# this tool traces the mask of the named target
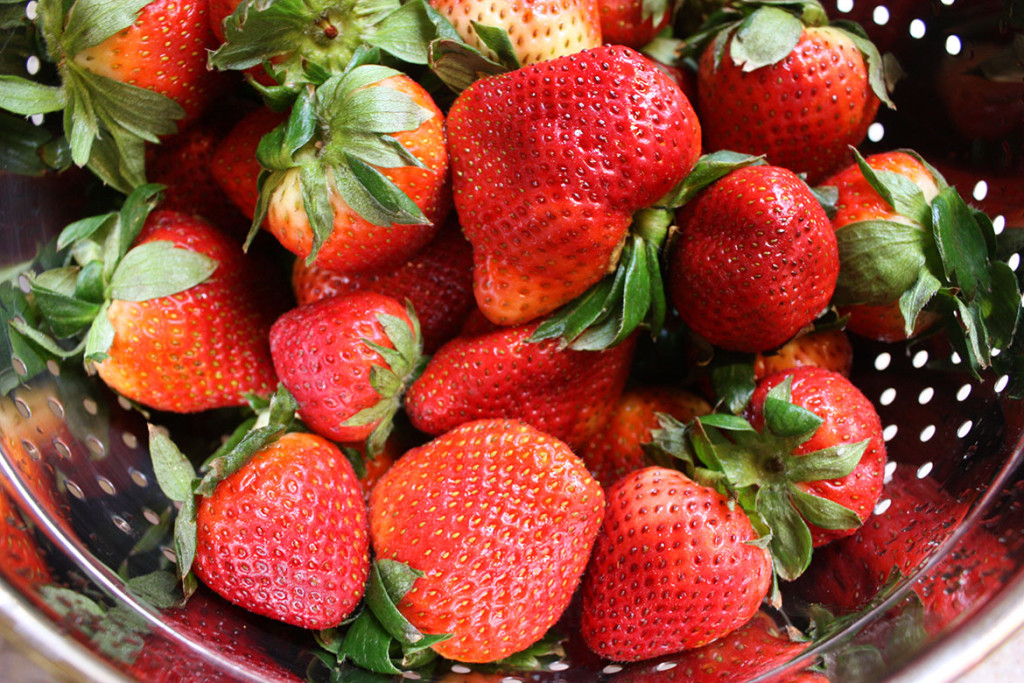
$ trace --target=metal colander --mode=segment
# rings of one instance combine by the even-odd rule
[[[0,634],[28,651],[43,654],[56,675],[73,680],[117,681],[125,679],[203,681],[323,679],[308,634],[246,614],[202,592],[189,612],[151,606],[144,589],[125,580],[171,566],[174,560],[167,531],[173,509],[156,484],[146,449],[146,418],[79,368],[49,364],[45,372],[0,399],[0,468],[6,524],[0,525]],[[947,681],[969,669],[1024,623],[1024,404],[1009,398],[1011,377],[990,375],[973,380],[941,339],[905,346],[857,342],[853,380],[880,410],[889,454],[888,480],[927,489],[932,497],[916,507],[919,518],[930,519],[921,564],[886,586],[869,611],[837,625],[835,631],[792,662],[794,670],[827,658],[838,665],[844,680]],[[1020,168],[1024,121],[1024,83],[1004,82],[968,104],[976,61],[1010,39],[995,19],[1004,3],[982,0],[888,2],[839,0],[827,4],[835,16],[856,18],[882,47],[893,51],[911,77],[896,92],[897,111],[882,112],[865,145],[868,151],[912,146],[938,165],[963,194],[991,214],[999,232],[1024,229],[1024,182]],[[87,211],[76,174],[30,179],[0,172],[0,268],[32,257],[63,225]],[[546,680],[550,681],[687,680],[687,670],[678,657],[625,666],[598,661],[570,639],[565,657],[548,662],[545,670],[528,674],[481,672],[462,665],[443,665],[431,675],[438,680]],[[214,414],[201,426],[186,418],[153,414],[150,418],[199,450],[214,445],[231,416]],[[921,607],[914,590],[945,585],[952,610],[922,615],[927,628],[905,638],[907,614]],[[874,518],[906,513],[899,486],[888,485]],[[907,543],[921,536],[908,526],[891,528],[881,544]],[[22,49],[28,73],[38,68],[27,45],[9,42],[5,58]],[[787,587],[787,599],[801,600],[805,586]],[[1021,254],[1008,254],[1008,263],[1017,270]]]

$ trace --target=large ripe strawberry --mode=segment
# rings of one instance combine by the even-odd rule
[[[642,236],[629,234],[634,213],[657,202],[686,175],[700,154],[700,127],[687,98],[671,79],[632,49],[616,46],[602,46],[475,82],[460,94],[450,110],[448,120],[455,206],[465,233],[474,248],[474,290],[479,307],[495,323],[507,325],[530,321],[556,309],[594,286],[620,263],[620,250],[627,249],[641,260],[621,258],[645,285],[652,265],[657,263],[657,248],[648,249]]]
[[[341,624],[360,602],[370,570],[367,510],[360,484],[348,459],[337,445],[318,435],[295,431],[295,400],[285,389],[279,387],[267,406],[258,412],[258,418],[244,422],[231,437],[196,470],[174,443],[154,425],[149,428],[149,446],[157,481],[167,497],[180,505],[174,528],[175,567],[186,597],[196,591],[196,578],[227,600],[250,611],[292,625],[313,629],[333,628]]]
[[[841,266],[833,302],[850,315],[849,330],[882,341],[906,340],[941,320],[955,349],[975,372],[993,362],[994,350],[1009,343],[1017,326],[1021,308],[1018,282],[1007,264],[998,259],[993,222],[981,212],[970,208],[937,171],[912,152],[894,151],[856,158],[856,162],[825,181],[838,189],[837,212],[833,220]]]
[[[391,419],[400,404],[403,392],[419,362],[422,343],[414,313],[392,298],[372,291],[355,291],[295,308],[280,317],[270,330],[270,345],[274,366],[282,383],[296,398],[300,417],[315,432],[336,441],[357,442],[368,440],[371,453],[380,449],[391,428]]]
[[[597,47],[602,44],[602,22],[599,16],[598,0],[516,0],[499,4],[478,0],[468,2],[459,0],[431,0],[430,4],[443,16],[450,21],[464,41],[492,57],[496,56],[480,38],[473,24],[501,29],[506,32],[518,63],[527,65]]]
[[[204,584],[234,603],[256,613],[305,628],[318,629],[335,627],[353,611],[361,598],[369,569],[369,545],[366,510],[360,486],[346,457],[326,439],[309,434],[289,433],[257,452],[245,466],[219,483],[213,493],[199,502],[197,516],[197,547],[193,571]]]
[[[332,77],[313,90],[304,90],[287,121],[262,139],[257,155],[264,170],[259,177],[260,198],[254,219],[254,229],[266,219],[266,228],[290,251],[325,268],[348,272],[369,270],[400,265],[433,238],[451,205],[448,199],[448,155],[445,143],[444,117],[427,91],[409,76],[382,66],[362,65]]]
[[[444,345],[433,355],[420,377],[410,386],[405,398],[405,408],[413,426],[429,434],[440,435],[463,423],[482,418],[504,418],[520,420],[577,448],[586,443],[606,422],[625,384],[635,346],[635,337],[605,351],[576,351],[553,339],[533,343],[528,340],[537,328],[536,322],[512,327],[493,328],[477,335],[457,337]]]
[[[645,457],[643,446],[651,441],[651,431],[659,426],[658,413],[667,414],[684,423],[699,415],[711,413],[711,406],[701,397],[686,390],[666,385],[644,385],[628,389],[621,394],[603,427],[577,451],[596,478],[606,488],[631,471],[640,469],[649,464]]]
[[[870,514],[881,492],[886,455],[880,419],[871,402],[844,376],[818,367],[800,367],[770,376],[758,383],[743,417],[721,413],[702,416],[685,425],[662,415],[662,428],[654,432],[652,455],[658,463],[682,464],[686,471],[711,478],[722,490],[729,491],[769,537],[776,575],[787,582],[798,578],[810,565],[813,548],[854,532]]]
[[[671,300],[688,326],[715,346],[734,351],[751,352],[766,351],[787,342],[819,315],[831,299],[840,269],[836,239],[826,213],[805,183],[790,170],[773,166],[756,165],[738,169],[708,186],[677,213],[679,230],[668,257],[668,290]]]
[[[599,485],[565,444],[517,421],[483,420],[467,423],[419,448],[409,451],[387,472],[370,494],[371,541],[378,557],[401,561],[424,573],[397,606],[411,623],[425,633],[451,633],[451,638],[434,645],[435,650],[448,658],[472,662],[491,662],[521,650],[541,638],[567,607],[587,562],[604,511],[604,494]]]
[[[62,83],[58,86],[47,86],[12,77],[9,86],[21,96],[1,102],[0,106],[20,114],[38,114],[64,110],[64,125],[74,163],[88,166],[106,182],[125,192],[145,182],[144,141],[153,142],[196,120],[212,99],[219,78],[206,69],[206,52],[216,44],[208,25],[206,0],[132,0],[111,10],[107,3],[40,3],[37,23],[50,57],[55,61]]]
[[[445,342],[456,336],[475,306],[472,291],[472,250],[456,224],[448,222],[432,241],[401,266],[364,273],[349,274],[327,270],[316,265],[306,265],[302,259],[296,259],[293,267],[292,284],[299,305],[336,295],[362,290],[375,291],[400,301],[408,301],[416,312],[420,323],[425,353],[433,353]]]
[[[855,385],[842,375],[823,368],[810,366],[796,368],[768,376],[758,384],[750,403],[748,414],[755,429],[764,430],[766,425],[765,412],[774,409],[766,404],[773,389],[790,381],[790,399],[793,405],[805,408],[821,420],[812,436],[791,451],[796,458],[821,450],[865,445],[855,469],[843,476],[826,479],[797,481],[796,487],[801,491],[841,505],[855,513],[861,523],[868,518],[881,494],[886,458],[886,451],[880,419],[872,403]],[[811,522],[811,533],[814,546],[821,546],[835,539],[853,534],[854,528],[825,529],[817,527]],[[799,466],[801,461],[795,460],[792,464]]]
[[[600,656],[617,661],[636,661],[705,645],[736,630],[754,616],[772,586],[772,559],[744,512],[716,490],[696,483],[680,472],[662,467],[650,467],[632,473],[619,480],[607,493],[608,504],[605,518],[583,581],[581,634],[589,647]]]
[[[246,393],[266,394],[277,385],[266,337],[274,318],[285,307],[287,291],[273,279],[273,267],[254,257],[245,257],[236,240],[198,217],[171,211],[148,212],[156,200],[155,188],[145,185],[130,196],[120,212],[84,219],[67,227],[59,239],[62,244],[75,244],[76,261],[71,266],[45,271],[32,278],[32,288],[50,333],[55,337],[81,340],[66,356],[84,353],[86,363],[94,363],[100,378],[121,395],[155,409],[177,412],[194,412],[220,407],[244,405]]]
[[[882,61],[875,47],[850,25],[829,25],[827,16],[816,0],[793,3],[792,12],[776,3],[742,3],[717,15],[717,24],[703,29],[704,40],[693,45],[706,46],[699,58],[698,84],[698,110],[706,113],[702,117],[705,147],[710,151],[725,149],[767,156],[768,163],[807,173],[810,182],[816,183],[848,158],[848,147],[862,142],[882,100],[888,103]]]

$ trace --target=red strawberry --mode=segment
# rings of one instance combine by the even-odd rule
[[[369,544],[366,507],[352,466],[336,446],[316,435],[291,432],[259,450],[243,467],[216,485],[215,490],[198,504],[195,573],[206,585],[230,601],[250,611],[307,629],[335,628],[357,607],[369,572]]]
[[[219,77],[206,69],[207,50],[215,46],[215,39],[207,26],[207,0],[156,0],[148,3],[134,3],[112,12],[108,5],[60,5],[43,7],[37,25],[48,57],[57,67],[61,85],[53,87],[27,82],[15,76],[23,94],[0,105],[22,115],[44,114],[64,109],[63,124],[74,164],[88,167],[105,182],[126,193],[145,182],[144,142],[154,142],[197,120],[214,96]]]
[[[506,3],[497,4],[479,0],[431,0],[430,4],[451,22],[463,40],[493,58],[495,54],[482,43],[471,22],[506,30],[519,64],[527,65],[597,47],[602,43],[602,24],[598,12],[598,0],[516,0]]]
[[[990,364],[994,349],[1009,343],[1020,313],[1020,289],[1009,265],[997,259],[994,228],[988,217],[971,209],[932,167],[910,152],[894,151],[863,158],[825,181],[838,189],[837,213],[833,220],[842,264],[833,302],[850,315],[849,329],[858,334],[887,342],[914,336],[942,318],[956,350],[977,370]]]
[[[256,157],[256,151],[261,138],[282,123],[286,115],[261,106],[244,116],[219,143],[216,148],[211,163],[211,173],[213,178],[223,191],[241,212],[251,220],[254,216],[259,198],[258,179],[261,167]]]
[[[675,3],[668,0],[653,2],[642,0],[598,0],[602,40],[607,44],[623,45],[637,49],[646,45],[664,28],[668,25],[672,17]]]
[[[745,514],[714,489],[699,485],[678,471],[654,466],[633,472],[620,480],[607,492],[608,504],[605,519],[583,582],[581,632],[586,643],[597,654],[616,661],[636,661],[705,645],[734,631],[753,617],[772,585],[771,559],[767,550],[756,543],[758,536]]]
[[[207,258],[214,270],[203,282],[175,294],[139,301],[132,290],[115,288],[109,307],[102,312],[112,328],[112,340],[104,358],[95,368],[106,384],[124,396],[153,408],[176,412],[194,412],[217,407],[245,405],[245,393],[268,393],[277,385],[267,341],[270,326],[284,302],[279,285],[267,277],[268,267],[242,254],[236,241],[195,216],[160,210],[150,216],[136,242],[136,246],[155,245],[175,248]]]
[[[682,422],[687,422],[698,415],[710,413],[712,408],[704,399],[688,391],[674,387],[648,385],[625,390],[618,399],[604,427],[577,451],[599,482],[607,488],[628,473],[649,464],[643,451],[643,445],[651,441],[651,430],[658,427],[658,413],[668,414]]]
[[[802,15],[785,13],[772,3],[744,3],[741,8],[722,13],[720,34],[711,33],[708,46],[700,56],[698,109],[706,114],[702,117],[705,147],[710,151],[726,149],[766,156],[769,163],[807,174],[810,183],[816,183],[848,158],[848,147],[862,142],[882,100],[889,101],[884,89],[881,60],[873,44],[831,25],[821,7],[800,8]]]
[[[461,93],[451,108],[448,120],[455,206],[466,236],[474,247],[474,290],[479,307],[492,322],[509,325],[534,320],[580,295],[615,268],[634,213],[655,203],[684,177],[699,157],[699,124],[679,86],[646,59],[626,47],[606,46],[537,64],[477,82]]]
[[[24,523],[18,510],[2,486],[0,486],[0,575],[8,583],[25,593],[29,593],[33,590],[52,581],[51,572],[40,547]]]
[[[541,638],[567,607],[586,563],[603,514],[604,496],[600,486],[565,444],[521,423],[504,420],[482,420],[465,424],[419,448],[409,451],[387,472],[371,493],[370,519],[373,547],[378,557],[398,560],[424,573],[397,606],[422,633],[452,633],[452,637],[433,646],[442,656],[462,661],[487,663],[517,652]]]
[[[379,66],[364,65],[336,76],[316,89],[305,115],[294,115],[275,132],[273,140],[281,146],[260,159],[265,169],[260,208],[265,209],[266,227],[290,252],[326,268],[345,272],[364,271],[401,265],[434,237],[450,207],[448,196],[448,156],[445,142],[443,114],[423,87],[403,73]],[[296,137],[306,142],[314,152],[295,151]],[[316,207],[307,207],[304,202],[315,196]],[[262,223],[262,210],[254,219]]]
[[[754,361],[754,379],[759,380],[771,374],[805,366],[813,366],[823,368],[849,377],[853,361],[853,347],[847,335],[841,330],[825,330],[799,336],[772,352],[757,354]]]
[[[553,339],[533,343],[528,340],[538,327],[536,323],[498,329],[470,337],[458,337],[443,345],[432,357],[421,375],[410,387],[405,398],[405,408],[413,426],[429,434],[440,435],[468,421],[484,418],[505,418],[521,420],[575,448],[583,445],[605,424],[625,384],[635,344],[635,338],[605,351],[576,351]]]
[[[206,68],[207,51],[216,45],[208,24],[208,3],[201,0],[155,0],[142,8],[133,24],[98,43],[73,54],[75,63],[94,73],[119,81],[157,92],[177,102],[185,111],[185,123],[196,120],[213,97],[218,78]],[[174,41],[168,44],[167,35],[174,35]]]
[[[455,336],[475,306],[472,291],[472,251],[457,225],[450,223],[443,227],[432,241],[400,267],[356,274],[348,274],[327,270],[315,265],[306,265],[302,259],[295,259],[292,275],[292,285],[300,305],[335,295],[361,290],[375,291],[400,301],[409,301],[418,315],[426,353],[433,353],[442,344]]]
[[[876,514],[855,534],[823,550],[808,573],[798,583],[799,594],[808,601],[825,605],[844,613],[858,610],[870,601],[887,582],[895,570],[905,577],[914,576],[952,535],[969,508],[968,503],[955,500],[935,479],[918,476],[914,467],[898,467],[883,496],[889,503],[885,510]],[[1001,541],[982,526],[962,538],[946,557],[913,585],[926,610],[924,624],[930,633],[936,633],[982,604],[982,597],[998,589],[1011,566],[1007,549]]]
[[[787,631],[779,627],[774,618],[763,610],[757,612],[747,623],[723,637],[704,646],[674,654],[663,662],[655,661],[629,667],[615,677],[616,683],[640,683],[645,680],[654,683],[671,683],[675,681],[686,681],[690,683],[741,683],[754,679],[767,683],[827,683],[828,679],[824,675],[784,666],[808,648],[811,644],[809,640],[794,639]],[[665,667],[664,662],[671,662],[672,668]]]
[[[868,440],[866,449],[852,472],[840,478],[800,482],[795,485],[803,491],[837,503],[854,512],[862,522],[870,515],[881,493],[886,457],[886,451],[880,419],[872,403],[843,375],[818,367],[800,367],[768,376],[758,384],[748,408],[750,420],[755,429],[762,430],[765,425],[765,402],[772,389],[787,380],[791,380],[791,399],[793,404],[809,410],[823,421],[812,436],[792,451],[793,455],[800,456],[840,445],[851,445]],[[855,528],[824,529],[815,527],[810,525],[814,546],[821,546],[835,539],[854,533]]]
[[[227,116],[206,117],[184,131],[163,140],[161,144],[147,149],[147,168],[149,181],[166,186],[160,208],[199,215],[225,231],[243,237],[248,227],[246,217],[216,184],[213,171],[216,149],[233,123]]]
[[[301,418],[312,430],[335,441],[354,442],[370,439],[373,453],[382,446],[390,428],[390,419],[400,403],[403,390],[419,360],[421,348],[418,325],[407,309],[392,298],[370,291],[358,291],[298,307],[281,316],[270,331],[270,346],[274,364],[282,384],[294,395]]]
[[[835,236],[825,212],[804,182],[789,170],[772,166],[749,166],[735,170],[705,189],[681,209],[676,220],[680,229],[669,255],[668,294],[685,323],[712,344],[730,350],[748,352],[767,351],[788,341],[822,312],[831,298],[838,275],[839,265]]]
[[[302,679],[270,656],[267,645],[258,640],[257,633],[267,630],[267,624],[257,620],[247,613],[205,591],[199,591],[191,597],[184,606],[161,610],[161,619],[172,626],[176,632],[215,651],[221,660],[241,668],[268,683],[299,683]],[[189,666],[182,666],[182,652],[180,643],[165,637],[162,633],[151,632],[146,635],[138,652],[126,670],[136,679],[150,683],[229,683],[237,679],[207,659],[198,657],[189,660]],[[274,644],[278,651],[282,643],[279,638]]]

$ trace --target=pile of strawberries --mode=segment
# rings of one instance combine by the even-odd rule
[[[240,425],[214,454],[184,454],[160,427],[150,428],[150,448],[160,487],[180,507],[174,527],[175,569],[186,599],[200,583],[253,613],[312,630],[332,662],[392,675],[426,666],[436,657],[514,669],[551,644],[551,627],[567,623],[603,661],[630,662],[670,655],[709,675],[723,661],[733,676],[754,676],[788,660],[808,646],[779,626],[784,590],[813,566],[816,549],[852,536],[868,520],[882,492],[887,452],[876,408],[848,378],[853,350],[846,332],[888,343],[941,334],[971,373],[1020,368],[1020,286],[1000,252],[990,217],[968,204],[921,155],[902,149],[863,156],[856,149],[890,94],[896,70],[854,23],[831,20],[817,0],[680,4],[633,0],[375,1],[141,0],[107,4],[39,2],[37,20],[21,28],[42,40],[53,63],[49,81],[0,75],[10,94],[0,105],[18,116],[64,111],[63,127],[34,137],[24,167],[82,165],[118,194],[112,210],[68,225],[51,255],[28,270],[31,289],[2,315],[22,379],[53,358],[82,359],[101,381],[151,415],[237,409]]]

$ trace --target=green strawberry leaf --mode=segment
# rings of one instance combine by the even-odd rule
[[[31,280],[32,290],[38,309],[54,334],[59,338],[68,338],[83,330],[90,325],[98,313],[102,303],[82,299],[76,296],[77,275],[80,269],[71,267],[47,270]]]
[[[402,645],[403,650],[407,653],[428,648],[451,637],[446,634],[430,635],[422,633],[405,618],[397,608],[397,604],[412,587],[416,580],[425,574],[399,562],[382,558],[372,564],[369,578],[366,589],[366,604],[387,632]]]
[[[197,473],[188,459],[169,438],[152,425],[149,425],[149,448],[154,470],[158,484],[163,492],[170,500],[181,503],[194,496],[193,485]]]
[[[925,228],[931,224],[931,208],[920,187],[904,174],[872,168],[856,148],[850,147],[862,174],[872,188],[891,208],[914,223]]]
[[[688,175],[671,191],[663,198],[656,202],[656,206],[671,209],[677,208],[687,203],[702,190],[733,171],[748,166],[766,164],[764,156],[754,156],[725,150],[704,154],[700,157]]]
[[[982,289],[989,289],[991,281],[988,271],[989,259],[989,243],[982,229],[974,219],[974,213],[953,188],[948,188],[933,199],[932,204],[935,243],[941,257],[946,278],[959,288],[965,300],[970,301],[976,298]]]
[[[107,358],[107,352],[113,342],[115,332],[108,316],[109,302],[103,304],[93,320],[85,339],[83,355],[85,361],[101,362]]]
[[[70,224],[63,229],[57,240],[57,248],[62,249],[84,241],[101,232],[105,233],[109,232],[113,222],[118,219],[119,214],[114,212],[84,218]]]
[[[921,272],[927,269],[928,254],[934,251],[933,240],[929,233],[917,227],[891,221],[872,220],[850,223],[835,231],[841,267],[832,302],[838,306],[854,304],[880,305],[895,301],[919,280]]]
[[[432,41],[429,47],[429,65],[434,74],[453,92],[460,93],[480,79],[508,72],[508,67],[487,57],[480,51],[467,44],[460,38],[445,37]]]
[[[182,582],[183,591],[186,598],[192,594],[196,587],[194,577],[190,582],[191,569],[194,562],[197,550],[197,509],[194,496],[187,496],[181,503],[181,507],[176,518],[174,528],[174,549],[176,560],[176,571],[178,579]]]
[[[789,455],[784,458],[786,477],[792,482],[805,482],[840,479],[852,473],[859,464],[870,443],[870,438],[854,444],[840,444],[802,455]]]
[[[905,323],[904,330],[908,338],[912,336],[916,327],[919,315],[941,289],[943,285],[930,271],[923,269],[918,273],[918,278],[913,285],[902,294],[899,299],[899,306],[901,314]]]
[[[795,508],[805,520],[822,529],[837,530],[853,529],[859,527],[862,522],[855,512],[846,507],[824,498],[805,492],[793,484],[789,490],[790,498]]]
[[[743,21],[735,32],[730,49],[730,56],[735,64],[741,67],[745,73],[780,62],[791,53],[796,46],[804,28],[802,21],[791,13],[775,7],[765,6],[756,10]]]
[[[559,337],[574,340],[586,329],[597,321],[612,305],[610,299],[615,283],[615,276],[607,276],[574,300],[542,321],[527,341],[533,343]]]
[[[139,12],[153,0],[75,0],[71,6],[61,38],[61,46],[65,55],[74,55],[84,49],[94,46],[118,32],[132,25],[136,20]]]
[[[496,55],[497,62],[511,71],[517,69],[522,66],[515,52],[515,48],[512,44],[507,29],[483,24],[471,20],[471,25],[482,43],[492,52]]]
[[[50,170],[65,170],[70,164],[70,158],[61,151],[67,151],[66,140],[61,137],[56,137],[45,127],[35,125],[21,117],[0,112],[0,167],[9,172],[21,175],[39,176]]]
[[[792,403],[791,394],[792,377],[787,377],[784,381],[773,387],[768,393],[765,399],[763,409],[766,429],[776,436],[805,440],[811,437],[824,422],[822,418],[807,409]]]
[[[748,403],[755,389],[754,355],[716,349],[709,365],[708,370],[715,396],[720,404],[731,413],[740,415]]]
[[[347,631],[339,652],[358,666],[364,669],[383,674],[401,675],[402,671],[393,663],[390,654],[393,638],[369,610],[364,610],[360,617],[353,622]]]
[[[63,109],[67,104],[67,97],[64,88],[59,86],[48,86],[13,75],[0,75],[0,89],[4,91],[4,96],[0,103],[0,107],[12,113],[24,116],[49,113]]]
[[[809,527],[794,505],[786,487],[766,486],[759,489],[756,496],[755,508],[771,529],[770,549],[776,573],[783,581],[793,581],[805,572],[811,561],[813,545]]]
[[[429,60],[429,43],[439,36],[436,18],[440,15],[424,0],[413,0],[386,15],[365,37],[366,42],[409,64],[426,65]]]
[[[109,292],[112,299],[140,302],[176,294],[190,289],[208,280],[217,268],[217,260],[200,253],[177,247],[171,242],[151,241],[131,249],[120,262],[111,279]]]
[[[33,330],[38,323],[36,312],[31,307],[24,293],[11,281],[1,281],[0,286],[0,395],[6,395],[17,386],[40,374],[46,370],[46,361],[55,356],[38,345],[30,342],[14,325],[15,320],[21,321],[26,329]]]

